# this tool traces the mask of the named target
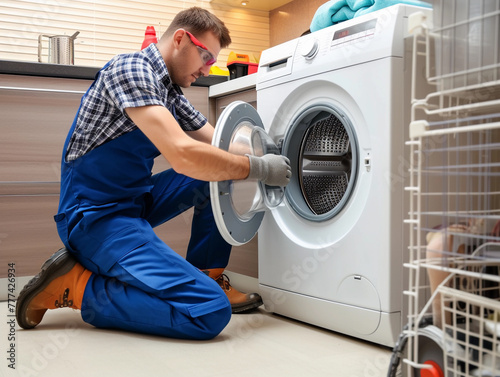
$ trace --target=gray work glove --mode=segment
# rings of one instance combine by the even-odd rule
[[[271,186],[279,186],[284,187],[290,182],[291,172],[290,162],[288,158],[282,155],[268,154],[261,157],[246,154],[250,162],[250,172],[247,179],[256,179],[261,181],[265,184]]]

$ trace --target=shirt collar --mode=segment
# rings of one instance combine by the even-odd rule
[[[150,58],[151,64],[157,76],[158,80],[164,84],[168,88],[170,87],[180,94],[184,94],[181,89],[178,85],[172,83],[170,76],[168,72],[167,67],[164,60],[156,45],[152,43],[142,51]]]

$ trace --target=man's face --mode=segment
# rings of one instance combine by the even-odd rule
[[[169,70],[170,75],[173,82],[181,87],[188,88],[199,76],[208,76],[210,68],[220,51],[220,43],[213,33],[209,32],[196,36],[180,29],[179,36],[180,41],[177,53],[172,61]]]

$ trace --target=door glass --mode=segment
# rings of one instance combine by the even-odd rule
[[[264,216],[266,208],[271,208],[280,204],[284,196],[284,189],[280,187],[272,187],[264,185],[261,181],[247,179],[243,180],[210,182],[211,203],[215,220],[221,235],[231,245],[243,245],[252,239],[256,234]],[[273,141],[266,133],[260,117],[255,109],[250,105],[241,101],[235,101],[227,106],[222,113],[215,128],[212,145],[236,155],[249,155],[262,156],[269,153],[279,154],[280,150]]]
[[[230,193],[232,205],[237,215],[242,219],[248,219],[257,211],[262,211],[262,197],[260,193],[259,184],[257,180],[240,180],[231,182]],[[244,121],[238,125],[232,136],[228,151],[231,153],[239,155],[254,154],[252,149],[252,135],[254,127],[250,122]]]
[[[265,185],[256,180],[247,180],[232,181],[230,189],[230,193],[232,205],[237,215],[242,219],[248,219],[252,217],[254,213],[263,211],[267,207],[271,208],[280,204],[285,193],[281,187],[273,187]],[[235,129],[229,145],[228,151],[234,154],[243,155],[249,154],[256,156],[262,156],[269,153],[280,154],[276,145],[263,129],[247,121],[242,121]],[[261,195],[264,191],[265,196]]]

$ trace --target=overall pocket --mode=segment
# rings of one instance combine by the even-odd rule
[[[54,219],[56,223],[58,234],[61,240],[66,247],[68,247],[68,224],[67,217],[65,213],[60,213],[56,215],[55,214]]]

